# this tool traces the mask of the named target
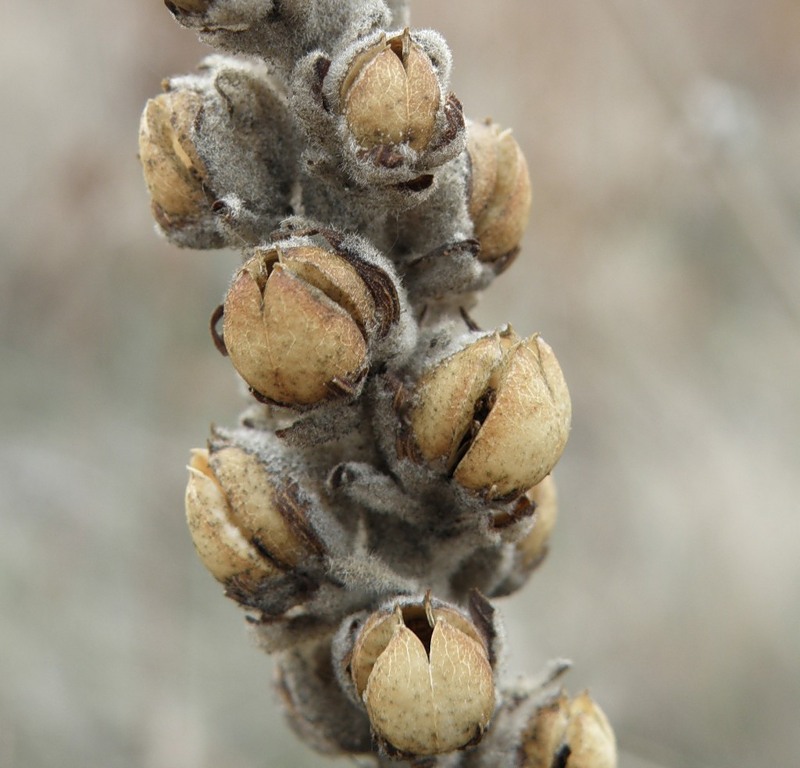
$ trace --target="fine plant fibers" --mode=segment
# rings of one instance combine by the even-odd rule
[[[186,499],[187,521],[199,558],[243,611],[260,647],[277,658],[277,689],[291,727],[307,744],[327,755],[350,755],[365,765],[558,768],[610,768],[617,763],[614,736],[605,716],[586,692],[571,698],[558,682],[569,664],[551,661],[539,678],[510,686],[503,679],[504,634],[494,601],[519,589],[545,557],[556,514],[556,492],[551,473],[567,442],[571,415],[570,396],[555,354],[539,333],[519,335],[510,325],[484,332],[468,316],[480,293],[515,261],[532,200],[526,160],[510,131],[492,122],[472,122],[449,87],[451,53],[440,33],[412,28],[406,2],[375,0],[177,0],[165,4],[175,19],[220,51],[202,61],[195,73],[166,79],[163,93],[147,102],[140,125],[140,155],[157,230],[177,246],[197,249],[236,248],[243,258],[210,322],[214,345],[229,359],[248,392],[248,404],[235,427],[214,428],[206,446],[191,452]]]

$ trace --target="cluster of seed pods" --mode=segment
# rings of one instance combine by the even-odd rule
[[[247,388],[249,404],[234,428],[215,428],[206,447],[192,451],[186,497],[188,527],[201,561],[243,610],[262,648],[276,656],[279,691],[292,728],[315,749],[379,764],[402,760],[415,765],[609,768],[616,764],[614,736],[603,713],[586,693],[571,699],[556,683],[565,666],[557,664],[542,680],[509,688],[498,677],[504,635],[492,601],[520,588],[545,555],[556,515],[556,492],[551,473],[567,442],[572,407],[555,353],[538,333],[521,337],[509,326],[482,332],[467,315],[479,295],[519,252],[531,200],[527,162],[511,133],[491,122],[473,123],[449,88],[451,53],[439,33],[411,28],[406,2],[377,0],[175,0],[165,3],[176,20],[222,52],[204,59],[196,73],[166,80],[163,93],[147,102],[140,125],[140,155],[157,230],[177,246],[201,249],[236,248],[243,258],[211,320],[212,338]]]

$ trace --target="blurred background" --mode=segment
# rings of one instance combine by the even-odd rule
[[[510,320],[520,332],[542,331],[559,356],[572,392],[575,427],[557,473],[562,513],[549,559],[522,592],[502,603],[511,650],[508,673],[534,673],[552,656],[567,656],[576,663],[565,681],[573,694],[588,686],[617,729],[623,768],[797,765],[797,718],[800,711],[800,66],[800,5],[794,0],[591,0],[533,1],[442,0],[413,8],[413,23],[442,31],[454,53],[453,87],[470,115],[512,126],[527,156],[534,184],[534,209],[522,256],[486,295],[475,316],[487,328]],[[242,404],[231,369],[208,340],[207,319],[239,258],[230,252],[183,252],[155,238],[135,150],[139,113],[164,76],[189,71],[207,50],[174,23],[160,2],[120,3],[9,0],[2,29],[0,264],[0,766],[240,768],[347,765],[311,754],[285,728],[271,688],[271,661],[252,647],[239,612],[197,561],[184,524],[182,500],[188,449],[204,443],[210,423],[232,424]]]

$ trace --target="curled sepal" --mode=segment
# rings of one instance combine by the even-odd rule
[[[495,693],[490,654],[490,639],[473,619],[454,607],[432,600],[427,596],[423,600],[402,601],[370,614],[355,640],[350,661],[350,671],[357,696],[363,701],[375,736],[389,754],[409,757],[441,754],[466,747],[479,741],[493,714],[495,703]]]
[[[226,586],[228,595],[242,604],[259,608],[268,613],[277,614],[303,601],[315,590],[315,575],[322,570],[326,548],[308,521],[308,502],[294,482],[273,474],[258,457],[233,444],[217,450],[198,449],[192,452],[185,498],[187,521],[196,550],[202,562],[215,578]]]

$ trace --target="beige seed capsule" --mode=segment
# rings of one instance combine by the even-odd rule
[[[518,144],[509,130],[501,130],[498,125],[490,122],[483,124],[470,121],[467,125],[467,145],[471,166],[469,202],[469,212],[474,225],[474,236],[479,240],[481,248],[478,256],[482,261],[491,262],[503,267],[509,263],[518,249],[527,225],[531,203],[531,184],[526,160]]]
[[[422,151],[430,144],[435,131],[436,115],[442,99],[436,73],[429,57],[413,39],[407,29],[400,35],[386,39],[360,53],[354,58],[340,87],[342,111],[351,132],[358,144],[363,148],[406,143],[414,150]]]
[[[258,458],[235,446],[227,446],[213,452],[199,449],[193,451],[189,467],[190,475],[186,491],[186,515],[192,538],[201,561],[218,581],[228,584],[235,580],[239,589],[253,590],[291,570],[311,558],[320,557],[325,549],[307,522],[302,505],[289,486],[281,487],[279,479],[272,476]]]
[[[536,567],[544,557],[547,551],[549,540],[555,527],[558,513],[557,491],[551,474],[524,494],[535,509],[534,525],[527,535],[518,541],[515,546],[520,570],[529,571]]]
[[[139,133],[139,155],[151,201],[152,212],[157,222],[168,232],[209,216],[210,208],[204,185],[207,178],[207,169],[199,155],[193,139],[193,125],[203,105],[202,97],[193,91],[180,90],[167,92],[149,100],[142,115]]]
[[[615,768],[617,761],[616,743],[613,731],[605,715],[585,691],[570,701],[564,693],[554,701],[536,710],[522,736],[520,768],[551,768],[560,758],[565,768]]]
[[[307,407],[335,398],[357,394],[368,367],[368,338],[379,321],[376,303],[356,268],[335,253],[316,246],[275,247],[257,250],[236,274],[225,298],[223,317],[224,344],[234,366],[254,392],[263,399],[290,407]]]
[[[486,642],[475,625],[455,608],[443,606],[434,607],[427,599],[422,603],[412,604],[374,613],[366,622],[357,638],[352,655],[351,672],[357,693],[363,699],[374,733],[394,751],[411,756],[435,755],[459,749],[479,739],[491,719],[495,703],[494,683]]]
[[[417,383],[410,415],[411,434],[416,450],[409,453],[452,475],[459,484],[490,499],[517,496],[538,483],[549,473],[560,457],[568,437],[571,415],[570,397],[560,367],[550,347],[537,334],[523,340],[509,329],[479,339],[427,371]]]

